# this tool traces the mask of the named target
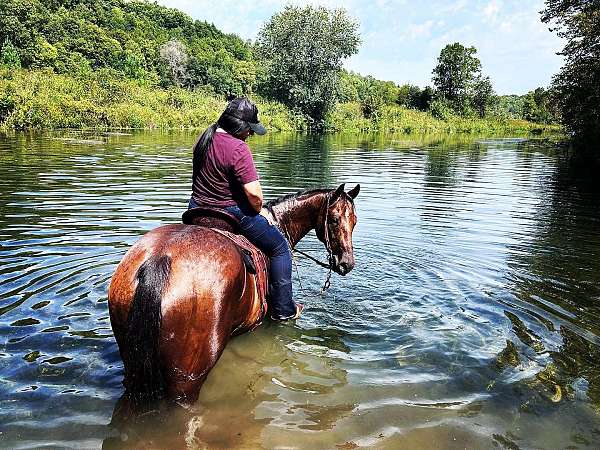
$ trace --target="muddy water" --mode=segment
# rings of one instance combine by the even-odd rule
[[[304,448],[518,449],[600,448],[600,199],[594,167],[570,165],[562,154],[542,140],[376,136],[343,136],[311,137],[273,134],[250,142],[268,198],[310,187],[361,183],[355,239],[356,269],[346,277],[334,276],[332,287],[323,298],[317,294],[327,273],[303,259],[298,259],[299,282],[295,273],[295,296],[309,307],[295,326],[270,324],[232,341],[206,383],[195,408],[156,417],[134,428],[109,423],[122,391],[122,367],[108,318],[106,292],[112,271],[129,246],[145,231],[164,223],[177,221],[188,200],[192,135],[147,133],[130,135],[61,133],[41,135],[10,135],[0,139],[0,448],[144,448]],[[323,250],[310,234],[298,247],[316,253]]]

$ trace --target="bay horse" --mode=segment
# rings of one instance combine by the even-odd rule
[[[130,248],[117,267],[110,284],[108,295],[110,319],[124,367],[125,396],[139,404],[164,399],[173,404],[188,405],[196,401],[202,385],[232,336],[251,330],[262,321],[265,312],[258,297],[254,277],[249,274],[240,251],[230,239],[213,229],[197,225],[169,224],[149,231]],[[329,268],[344,276],[355,266],[351,234],[357,221],[354,200],[360,191],[360,185],[345,193],[343,184],[334,190],[318,189],[285,196],[265,204],[273,220],[287,238],[291,249],[311,230],[315,229],[318,239],[325,244],[330,254]]]

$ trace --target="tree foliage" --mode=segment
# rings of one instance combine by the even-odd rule
[[[409,84],[405,84],[399,87],[397,100],[396,101],[400,106],[425,111],[429,110],[434,97],[434,90],[429,86],[422,89],[418,86]]]
[[[459,43],[447,44],[441,51],[437,64],[433,71],[433,81],[439,101],[449,107],[456,113],[462,115],[469,115],[473,110],[478,113],[480,117],[484,117],[493,105],[495,101],[495,94],[489,77],[483,75],[480,60],[475,56],[477,52],[476,47],[466,47]],[[437,103],[438,110],[441,104]]]
[[[194,20],[180,11],[144,1],[110,0],[1,0],[0,5],[0,43],[8,39],[18,50],[22,66],[26,68],[50,68],[59,73],[77,74],[105,68],[111,68],[141,83],[160,83],[164,86],[183,85],[192,89],[207,85],[217,94],[243,94],[248,92],[250,84],[254,83],[255,68],[250,46],[235,35],[224,34],[211,24]]]
[[[497,101],[490,78],[487,76],[478,76],[474,81],[471,101],[474,108],[481,118],[485,117]]]
[[[188,78],[187,71],[188,57],[186,49],[183,43],[176,39],[171,39],[160,47],[159,52],[161,61],[163,62],[168,70],[169,75],[173,83],[179,86],[183,86],[186,82]]]
[[[4,42],[0,51],[0,65],[9,68],[20,68],[21,64],[19,54],[16,48],[7,37]]]
[[[283,11],[274,15],[260,30],[257,41],[257,55],[263,67],[259,85],[260,92],[269,97],[278,100],[292,108],[298,110],[311,120],[316,128],[322,127],[324,118],[334,105],[338,97],[340,84],[339,79],[343,59],[358,52],[359,38],[356,24],[343,9],[330,10],[324,7],[307,6],[303,7],[287,5]]]
[[[397,101],[399,89],[397,85],[391,81],[382,81],[370,76],[363,76],[357,73],[352,72],[342,71],[340,78],[340,90],[338,100],[342,102],[356,102],[360,104],[362,115],[368,119],[376,119],[379,115],[382,107],[389,105],[394,105]]]
[[[558,112],[551,92],[540,87],[524,96],[522,110],[522,118],[529,121],[537,123],[554,123],[558,121]]]
[[[447,44],[441,51],[438,60],[437,64],[433,71],[433,82],[439,96],[443,98],[454,105],[456,109],[460,111],[464,109],[470,96],[474,82],[481,69],[481,64],[479,59],[473,55],[478,51],[473,47],[465,47],[459,43]]]
[[[553,80],[554,97],[566,128],[573,133],[580,142],[591,144],[597,149],[600,138],[600,0],[546,0],[545,9],[542,13],[542,21],[551,24],[558,33],[566,42],[562,54],[565,58],[565,64]]]

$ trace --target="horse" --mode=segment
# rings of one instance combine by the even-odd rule
[[[257,292],[255,279],[251,274],[238,247],[226,236],[211,228],[196,225],[170,224],[153,229],[141,237],[127,252],[117,267],[110,283],[108,297],[110,321],[124,366],[124,395],[137,404],[166,400],[171,404],[184,406],[193,404],[197,399],[202,385],[232,336],[249,331],[262,322],[265,312]],[[357,220],[354,200],[360,191],[360,184],[346,193],[342,183],[337,189],[318,189],[291,194],[267,203],[266,208],[288,241],[291,250],[312,228],[329,253],[329,268],[340,275],[347,275],[355,265],[352,240],[352,233]]]

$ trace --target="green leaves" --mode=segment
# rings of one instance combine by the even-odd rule
[[[562,52],[566,63],[553,79],[554,98],[560,111],[564,125],[584,146],[598,152],[600,137],[600,0],[545,0],[546,7],[542,14],[542,20],[552,25],[559,35],[567,42]]]
[[[0,46],[7,37],[15,48],[7,47],[5,59],[16,65],[15,53],[24,68],[50,68],[59,73],[79,74],[103,68],[117,69],[125,76],[142,84],[157,83],[161,78],[165,87],[176,85],[194,89],[209,85],[212,91],[223,95],[231,93],[242,94],[249,93],[255,81],[256,70],[250,46],[237,36],[221,33],[214,25],[195,20],[180,11],[144,1],[112,0],[85,1],[81,0],[1,0],[0,5]]]
[[[4,42],[0,54],[0,65],[9,68],[21,68],[21,63],[18,51],[16,48],[7,37]]]
[[[264,70],[261,75],[259,86],[260,92],[269,97],[278,100],[305,115],[316,129],[322,129],[326,113],[331,110],[339,95],[339,76],[343,59],[357,53],[359,43],[358,26],[343,9],[330,10],[326,8],[309,6],[304,7],[286,6],[283,11],[273,16],[259,32],[256,48],[256,54]]]
[[[439,101],[435,106],[436,115],[442,116],[447,114],[446,108],[452,109],[454,113],[461,115],[470,115],[475,110],[483,118],[496,99],[490,79],[482,75],[480,60],[474,55],[478,52],[475,47],[466,47],[458,43],[452,43],[443,48],[438,59],[438,63],[433,72],[433,81],[436,88]]]

